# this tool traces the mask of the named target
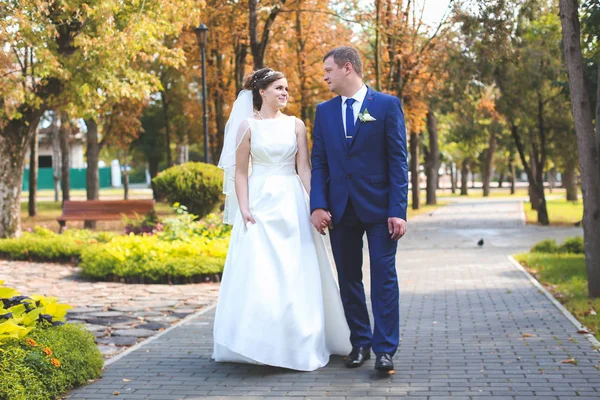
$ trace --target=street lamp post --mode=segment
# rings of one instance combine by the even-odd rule
[[[204,162],[208,164],[208,127],[207,104],[206,70],[205,61],[205,51],[207,40],[208,31],[208,27],[204,23],[200,23],[200,24],[195,30],[195,31],[201,51],[202,65],[202,89],[203,111],[204,139]]]

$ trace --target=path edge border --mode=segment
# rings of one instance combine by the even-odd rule
[[[103,369],[114,363],[118,361],[122,358],[152,342],[162,336],[197,317],[206,313],[213,310],[217,306],[216,302],[208,306],[195,313],[189,315],[155,335],[146,339],[147,340],[142,341],[122,352],[104,361]]]
[[[538,280],[532,275],[511,255],[507,257],[515,267],[520,270],[537,289],[543,293],[564,316],[579,330],[584,329],[589,331],[589,329],[573,316]],[[600,341],[598,341],[592,333],[583,335],[595,348],[600,349]]]

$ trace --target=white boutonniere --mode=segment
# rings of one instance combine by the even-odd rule
[[[369,122],[376,121],[376,119],[372,116],[369,113],[367,109],[365,109],[364,113],[360,113],[359,112],[358,117],[361,122]]]

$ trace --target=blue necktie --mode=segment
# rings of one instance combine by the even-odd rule
[[[354,115],[352,106],[356,100],[352,98],[348,98],[345,103],[346,103],[346,136],[347,146],[350,147],[352,140],[352,136],[354,132],[355,123],[354,122]]]

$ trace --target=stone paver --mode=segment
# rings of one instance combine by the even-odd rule
[[[0,280],[6,280],[5,285],[15,288],[24,294],[38,293],[59,298],[60,302],[71,304],[75,308],[68,310],[67,321],[85,323],[86,328],[95,335],[99,348],[107,359],[178,321],[191,313],[196,312],[214,303],[218,295],[218,284],[208,283],[185,285],[149,285],[100,282],[91,282],[81,277],[79,268],[66,265],[47,263],[35,263],[0,260]]]
[[[99,381],[69,393],[69,399],[185,399],[246,397],[251,398],[267,398],[414,399],[600,399],[600,355],[586,339],[577,335],[576,329],[558,309],[507,259],[507,255],[526,250],[536,241],[549,237],[561,239],[582,233],[578,228],[552,229],[523,225],[520,203],[511,201],[483,200],[479,201],[460,201],[410,221],[408,235],[399,243],[398,266],[401,289],[401,322],[402,342],[395,359],[397,370],[394,376],[380,376],[373,369],[373,359],[360,369],[350,370],[343,367],[341,357],[333,357],[328,366],[315,372],[296,372],[277,368],[239,364],[219,364],[211,361],[213,308],[197,315],[109,365]],[[560,362],[575,357],[577,365]],[[481,248],[476,244],[482,237],[485,243]]]

